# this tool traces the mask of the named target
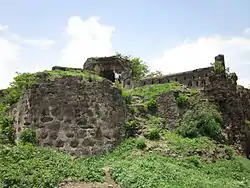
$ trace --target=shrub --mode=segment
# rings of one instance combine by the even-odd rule
[[[222,130],[221,129],[222,119],[221,115],[216,109],[216,108],[210,105],[201,105],[196,107],[192,110],[187,111],[182,120],[178,129],[178,131],[182,136],[186,137],[190,137],[192,138],[202,136],[206,136],[216,140],[220,139]]]
[[[189,102],[189,97],[186,95],[182,93],[177,93],[175,96],[175,98],[177,102],[178,106],[182,108],[187,106]]]
[[[125,101],[127,104],[131,104],[132,98],[131,92],[130,94],[128,91],[124,91],[123,89],[122,94],[122,96]]]
[[[221,72],[225,71],[225,68],[222,62],[221,61],[217,61],[213,63],[212,64],[214,68],[214,71],[217,72]]]
[[[20,139],[20,142],[25,144],[26,143],[30,143],[35,145],[37,143],[36,134],[36,133],[33,129],[29,128],[25,128],[20,134],[19,141]]]
[[[194,165],[196,167],[201,167],[201,162],[198,156],[192,156],[188,158],[187,159],[188,163],[190,163]]]
[[[136,120],[132,120],[130,121],[126,121],[125,126],[126,136],[129,137],[134,137],[136,132],[137,132],[137,121]]]
[[[157,110],[157,103],[155,99],[154,98],[150,100],[146,103],[147,107],[150,112],[154,112],[154,114]]]
[[[123,55],[119,53],[116,53],[116,57],[127,60],[129,60],[129,65],[132,70],[132,75],[133,79],[138,80],[143,77],[144,77],[149,73],[149,69],[145,62],[140,58],[136,57],[128,56]]]
[[[136,140],[135,145],[136,143],[136,147],[139,149],[143,149],[147,147],[146,146],[145,140],[141,139],[137,139],[139,140]]]
[[[2,143],[8,143],[13,144],[15,139],[14,135],[13,122],[13,118],[2,114],[3,116],[0,117],[0,133],[1,137],[0,139]]]
[[[147,136],[148,139],[151,140],[159,140],[160,138],[160,129],[155,129],[157,128],[150,130]]]

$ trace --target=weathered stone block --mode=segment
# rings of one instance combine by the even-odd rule
[[[15,128],[24,128],[27,121],[31,127],[35,128],[40,146],[48,146],[56,148],[60,148],[60,151],[65,151],[71,154],[78,155],[92,155],[93,151],[92,147],[96,147],[94,153],[102,154],[107,151],[109,151],[122,141],[125,132],[124,127],[126,105],[121,95],[121,92],[114,88],[111,83],[104,80],[98,82],[93,80],[91,83],[79,77],[67,77],[63,78],[58,78],[52,81],[44,80],[36,84],[38,87],[32,87],[20,100],[13,109],[12,113],[15,117]],[[108,132],[111,138],[108,138],[104,136],[103,132]],[[99,115],[100,112],[105,116],[102,120]],[[19,133],[15,134],[18,138]]]

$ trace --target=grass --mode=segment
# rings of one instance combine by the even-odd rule
[[[158,130],[155,132],[151,132],[152,140],[144,138],[130,138],[121,143],[114,151],[101,156],[91,157],[82,157],[78,158],[47,148],[43,148],[28,144],[12,145],[0,144],[0,188],[5,188],[9,187],[18,188],[38,188],[42,187],[51,188],[58,187],[59,183],[64,180],[69,178],[77,181],[104,181],[104,167],[111,166],[111,175],[122,187],[129,188],[142,188],[155,187],[160,188],[171,187],[190,188],[194,187],[207,188],[213,187],[218,188],[225,187],[229,188],[246,187],[250,187],[250,161],[242,157],[236,155],[231,148],[217,143],[206,137],[190,138],[186,138],[174,132],[164,130],[164,118],[149,114],[142,114],[127,122],[127,126],[132,128],[139,124],[143,124],[150,130]],[[0,115],[5,115],[9,105],[16,102],[22,94],[23,89],[27,89],[39,80],[39,76],[43,73],[32,74],[26,73],[17,76],[0,104]],[[128,103],[133,102],[132,95],[138,95],[142,97],[140,103],[145,105],[154,109],[154,101],[157,95],[170,90],[180,90],[182,85],[173,82],[168,84],[152,85],[134,89],[125,92],[124,97]],[[82,76],[87,80],[92,79],[101,80],[101,78],[86,73],[74,71],[45,71],[46,79],[53,80],[60,77],[75,76]],[[186,100],[186,96],[180,96],[180,101],[182,105]],[[189,92],[196,94],[193,89]],[[6,120],[6,128],[8,123]],[[157,132],[160,128],[161,132]]]
[[[181,84],[180,84],[177,82],[171,82],[166,84],[162,84],[146,85],[147,86],[132,89],[130,92],[133,95],[138,95],[143,96],[149,100],[156,97],[158,95],[167,91],[173,90],[177,90],[181,89]]]
[[[37,147],[30,145],[22,145],[9,147],[0,145],[0,187],[44,187],[48,188],[57,186],[59,182],[70,177],[73,179],[81,181],[103,181],[104,173],[103,167],[111,166],[111,175],[118,183],[124,187],[136,188],[149,187],[219,187],[250,187],[250,161],[241,157],[237,157],[231,160],[218,160],[214,163],[208,163],[200,162],[198,157],[191,156],[183,159],[165,156],[160,153],[146,151],[138,152],[142,149],[137,149],[138,139],[128,139],[121,144],[117,149],[112,152],[102,156],[97,157],[77,158],[49,149]],[[217,147],[213,142],[203,138],[191,139],[185,138],[167,131],[166,136],[167,140],[162,142],[167,143],[167,147],[172,147],[176,151],[184,153],[195,148],[202,148]],[[178,149],[179,144],[184,146]]]
[[[21,73],[23,74],[18,73],[14,80],[6,90],[4,91],[5,95],[2,100],[5,101],[5,104],[11,104],[9,105],[16,103],[22,94],[23,90],[30,88],[32,86],[38,82],[42,77],[46,77],[47,80],[53,80],[57,78],[67,77],[76,76],[80,76],[84,78],[87,82],[90,79],[98,81],[102,81],[102,78],[96,75],[91,74],[85,71],[79,71],[73,70],[65,71],[55,70],[47,71],[32,73]]]

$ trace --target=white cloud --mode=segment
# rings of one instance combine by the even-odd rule
[[[1,65],[0,73],[1,77],[0,82],[0,88],[4,88],[8,86],[9,81],[13,78],[14,74],[13,69],[19,61],[20,55],[20,46],[12,42],[5,38],[1,37],[0,38],[0,54],[1,52],[0,59],[0,67]]]
[[[85,61],[88,57],[97,56],[108,56],[114,54],[112,47],[111,38],[114,31],[114,27],[106,25],[100,23],[99,17],[91,17],[87,20],[83,20],[79,17],[75,16],[69,19],[67,27],[65,32],[69,40],[66,46],[62,51],[62,58],[61,63],[65,66],[78,67],[82,67]]]
[[[91,17],[87,20],[83,20],[79,17],[74,16],[69,18],[65,33],[68,40],[66,45],[61,54],[56,50],[51,48],[56,42],[52,40],[31,38],[25,38],[16,33],[11,32],[7,25],[0,25],[0,67],[1,65],[0,73],[1,77],[0,84],[0,89],[8,86],[10,81],[12,81],[16,71],[21,72],[31,72],[49,69],[56,64],[75,67],[82,67],[86,59],[93,56],[107,56],[113,54],[111,39],[114,28],[105,24],[101,24],[98,17]],[[60,56],[60,59],[57,63],[57,56]],[[52,50],[46,50],[50,48]]]
[[[250,38],[244,37],[243,36],[225,37],[217,35],[218,36],[201,37],[195,40],[187,42],[186,41],[182,44],[178,45],[174,48],[165,50],[162,57],[154,59],[149,65],[154,70],[161,70],[165,73],[173,73],[190,70],[203,67],[210,66],[210,62],[214,62],[214,57],[219,54],[225,54],[226,67],[230,67],[230,70],[236,72],[239,78],[239,83],[247,87],[250,82],[250,73],[249,75],[250,67]]]
[[[37,47],[43,50],[45,50],[49,48],[56,43],[54,42],[56,41],[51,40],[41,39],[24,39],[23,42],[32,46]]]
[[[246,28],[244,32],[247,34],[250,33],[250,28]]]
[[[8,26],[6,25],[1,25],[0,23],[0,32],[4,32],[8,30]]]
[[[32,57],[38,53],[37,60],[43,60],[43,55],[41,52],[41,50],[45,49],[55,43],[50,40],[44,40],[24,38],[17,34],[10,31],[8,25],[0,25],[0,68],[1,66],[0,73],[1,77],[0,82],[0,89],[6,88],[13,79],[16,71],[26,71],[31,72],[33,71],[35,62],[32,62]],[[28,50],[29,54],[25,54]],[[39,67],[43,67],[42,63]]]

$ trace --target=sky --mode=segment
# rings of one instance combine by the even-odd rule
[[[17,72],[34,72],[51,69],[55,65],[61,66],[82,67],[86,59],[93,56],[107,56],[112,55],[116,52],[142,58],[152,71],[159,70],[165,74],[185,71],[208,66],[214,61],[214,57],[219,54],[225,54],[226,67],[230,67],[230,72],[236,72],[239,78],[238,83],[247,87],[250,85],[250,0],[153,0],[74,0],[70,1],[62,0],[42,0],[38,1],[30,0],[0,0],[0,89],[6,88],[13,79]]]

